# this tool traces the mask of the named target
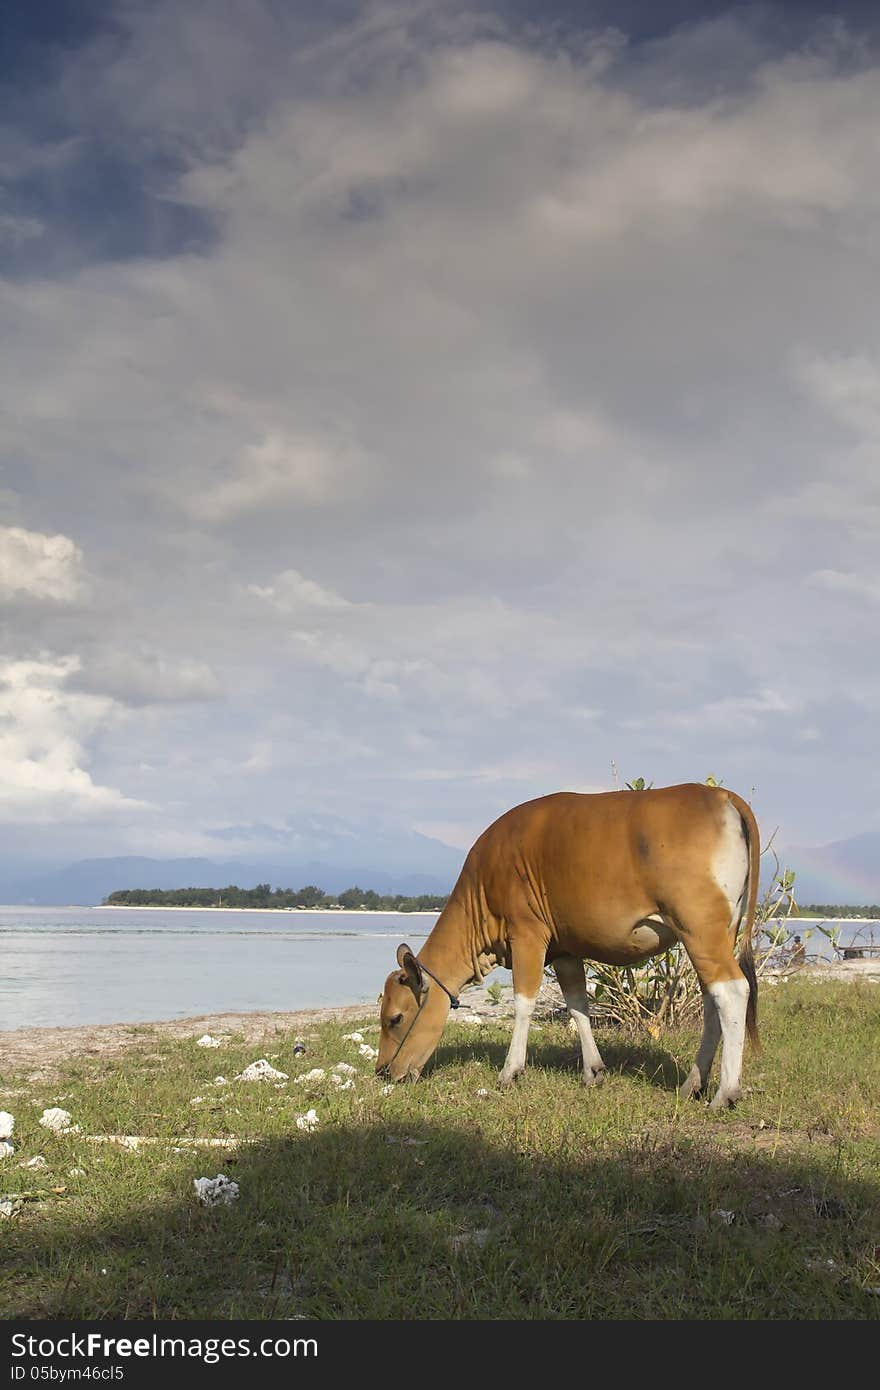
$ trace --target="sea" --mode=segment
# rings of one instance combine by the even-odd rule
[[[0,907],[0,1031],[27,1027],[74,1026],[157,1021],[224,1012],[285,1011],[346,1004],[375,1004],[387,974],[394,968],[397,945],[405,941],[417,951],[433,926],[437,914],[233,911],[221,909],[117,909],[98,907]],[[880,923],[845,921],[835,924],[840,945],[863,941],[880,944]],[[834,956],[832,946],[815,925],[803,919],[793,926],[804,938],[809,955]],[[510,980],[508,972],[499,972],[496,978]]]
[[[437,914],[241,911],[218,909],[116,909],[100,907],[0,907],[0,1031],[25,1027],[74,1026],[155,1021],[223,1012],[284,1011],[332,1005],[376,1002],[402,941],[418,949],[433,926]]]

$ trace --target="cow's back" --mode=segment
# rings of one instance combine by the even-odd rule
[[[485,830],[467,856],[460,881],[473,901],[478,896],[493,917],[507,924],[533,919],[546,920],[558,932],[592,933],[618,921],[624,925],[652,912],[672,895],[683,895],[710,867],[732,803],[726,790],[698,784],[683,784],[669,788],[590,794],[559,792],[513,807]]]

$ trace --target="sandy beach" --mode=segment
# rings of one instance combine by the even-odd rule
[[[124,1023],[69,1027],[24,1028],[0,1032],[0,1070],[30,1069],[31,1076],[47,1074],[62,1060],[74,1055],[118,1056],[131,1047],[141,1047],[152,1038],[196,1039],[204,1034],[236,1034],[255,1044],[280,1034],[300,1033],[313,1026],[335,1019],[344,1022],[362,1019],[364,1031],[378,1031],[378,1008],[375,1002],[321,1007],[295,1011],[220,1012],[176,1019],[136,1024]],[[487,985],[465,987],[461,994],[463,1016],[477,1015],[497,1020],[511,1016],[513,1007],[512,985],[502,985],[502,1000],[498,1005],[490,998]],[[562,1007],[562,996],[555,984],[548,982],[541,989],[541,1001],[545,1009]]]
[[[27,1069],[32,1076],[49,1073],[61,1061],[72,1056],[118,1056],[133,1046],[141,1047],[152,1038],[196,1039],[203,1034],[233,1033],[242,1035],[248,1042],[258,1042],[279,1033],[298,1031],[334,1018],[342,1020],[366,1018],[372,1011],[368,1005],[349,1005],[290,1012],[221,1013],[141,1024],[123,1023],[78,1027],[18,1029],[0,1033],[0,1071]]]

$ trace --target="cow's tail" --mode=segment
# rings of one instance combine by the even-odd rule
[[[743,833],[748,849],[748,869],[747,884],[744,892],[745,908],[740,920],[740,927],[744,932],[738,964],[749,985],[749,995],[746,1017],[746,1026],[751,1044],[760,1051],[757,1021],[757,1005],[758,983],[753,948],[753,936],[759,886],[760,866],[760,834],[754,814],[748,803],[734,792],[728,791],[729,798],[741,818]]]

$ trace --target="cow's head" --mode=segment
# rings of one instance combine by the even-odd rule
[[[388,1074],[393,1081],[416,1080],[438,1044],[450,1006],[449,996],[438,986],[431,987],[431,980],[423,970],[410,947],[403,943],[397,950],[398,969],[388,975],[380,1001],[380,1031],[379,1054],[376,1066],[377,1074]]]

